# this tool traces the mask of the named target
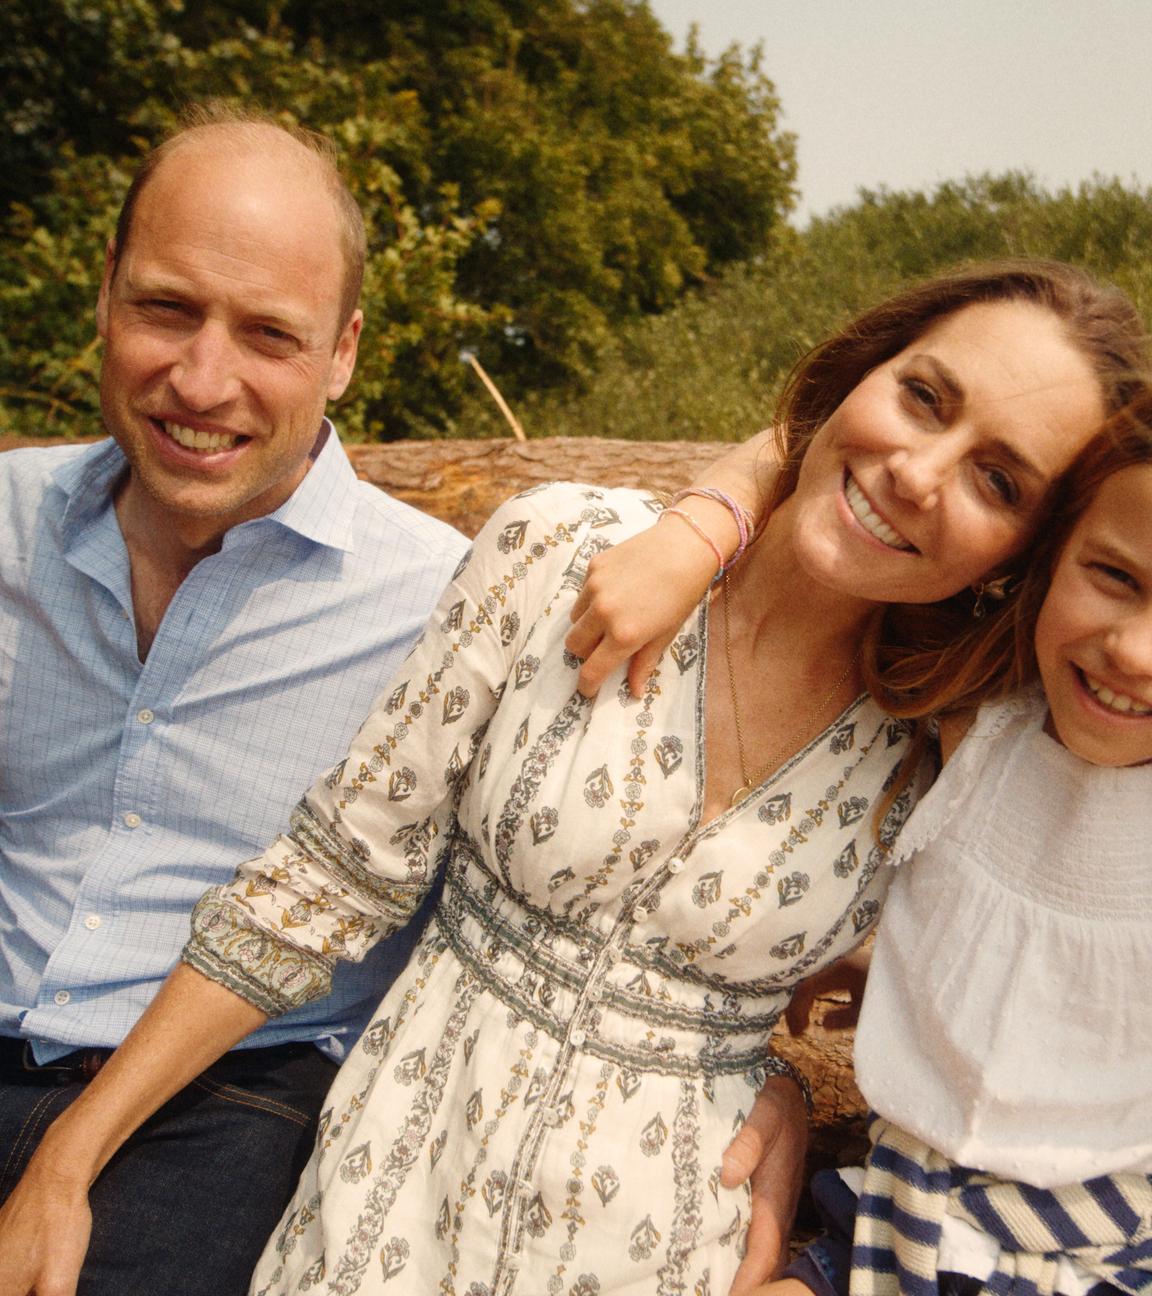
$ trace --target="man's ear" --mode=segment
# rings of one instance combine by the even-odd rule
[[[99,335],[103,338],[107,336],[107,327],[110,295],[112,282],[116,266],[116,247],[115,240],[110,238],[106,245],[104,270],[96,307],[96,321]]]
[[[351,379],[357,358],[358,342],[363,323],[363,311],[356,310],[342,330],[337,340],[327,393],[328,400],[336,400],[344,393]]]

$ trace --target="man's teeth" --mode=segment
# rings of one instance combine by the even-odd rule
[[[1116,693],[1106,685],[1085,673],[1084,678],[1087,686],[1098,701],[1108,708],[1120,713],[1142,716],[1152,714],[1152,705],[1146,705],[1127,695]]]
[[[181,446],[187,449],[211,452],[234,448],[239,440],[238,436],[193,429],[173,422],[164,422],[163,426],[166,433]]]
[[[845,483],[845,497],[854,516],[869,533],[886,545],[897,550],[908,551],[915,548],[880,517],[872,508],[869,502],[852,477],[848,476]]]

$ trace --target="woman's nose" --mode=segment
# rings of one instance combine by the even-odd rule
[[[887,465],[892,477],[894,490],[899,497],[921,509],[931,509],[937,505],[941,488],[955,467],[957,454],[940,440],[931,445],[896,450],[889,456]]]

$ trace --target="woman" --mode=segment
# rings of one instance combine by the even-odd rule
[[[638,700],[622,689],[591,704],[574,691],[579,664],[561,645],[590,556],[650,523],[654,503],[635,493],[552,486],[506,504],[481,535],[405,669],[382,698],[347,757],[300,802],[290,834],[199,905],[185,963],[92,1090],[58,1122],[95,1173],[128,1128],[267,1014],[323,993],[336,957],[353,956],[408,917],[442,868],[445,894],[419,950],[339,1076],[297,1195],[254,1277],[254,1292],[440,1290],[472,1293],[726,1291],[738,1264],[748,1197],[718,1189],[719,1158],[772,1062],[767,1040],[795,982],[852,948],[872,925],[885,889],[879,861],[920,786],[916,777],[876,815],[907,748],[908,731],[860,692],[860,644],[878,608],[895,598],[928,603],[954,594],[1020,551],[1041,515],[1051,486],[1105,415],[1128,396],[1141,357],[1139,322],[1125,301],[1063,266],[995,267],[927,285],[877,309],[816,354],[798,376],[787,426],[796,434],[780,497],[754,550],[726,584],[718,616],[701,607]]]

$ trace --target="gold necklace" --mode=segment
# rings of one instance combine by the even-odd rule
[[[858,662],[860,655],[859,648],[827,694],[818,705],[805,719],[800,727],[760,766],[748,774],[735,678],[731,657],[729,608],[730,596],[729,574],[725,571],[723,583],[723,617],[724,649],[736,731],[737,747],[742,783],[734,792],[729,803],[732,808],[749,795],[770,770],[776,768],[802,737],[822,715],[839,692]]]

